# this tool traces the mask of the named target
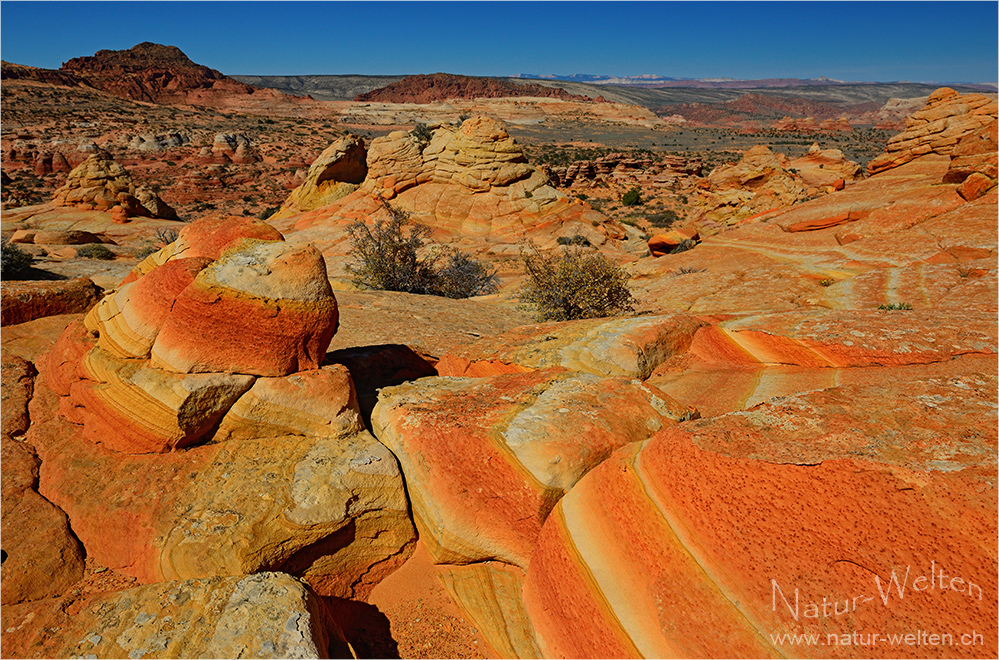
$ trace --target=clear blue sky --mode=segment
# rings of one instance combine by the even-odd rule
[[[651,74],[681,77],[829,77],[844,80],[954,82],[997,82],[999,2],[279,2],[25,2],[5,0],[0,5],[0,55],[5,61],[56,69],[66,60],[102,49],[126,49],[145,40],[179,47],[194,61],[230,74],[398,74],[443,72],[491,76],[531,73],[632,75]]]

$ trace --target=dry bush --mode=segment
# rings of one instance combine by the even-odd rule
[[[429,227],[410,223],[408,214],[385,204],[390,216],[388,220],[376,220],[371,227],[360,221],[346,227],[353,246],[351,255],[356,262],[346,267],[353,276],[353,281],[358,287],[457,298],[462,298],[493,293],[498,289],[498,282],[495,272],[476,259],[460,251],[437,249],[420,258],[419,253],[431,231]]]
[[[535,306],[537,321],[559,321],[612,316],[633,310],[635,301],[627,286],[628,276],[626,272],[599,253],[578,248],[563,247],[560,252],[542,253],[530,242],[521,251],[528,280],[520,293],[522,303]]]

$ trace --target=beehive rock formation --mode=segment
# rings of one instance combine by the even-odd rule
[[[522,151],[497,120],[474,116],[460,126],[440,125],[428,137],[400,130],[372,141],[366,152],[366,174],[356,190],[338,199],[360,175],[360,165],[347,166],[357,149],[342,141],[330,146],[304,184],[293,192],[280,212],[269,219],[296,241],[310,240],[328,254],[343,254],[344,226],[383,215],[386,202],[434,229],[437,237],[514,244],[524,236],[595,230],[601,238],[611,232],[607,218],[554,189],[543,172],[528,163]],[[342,161],[343,174],[322,174],[336,170]],[[307,211],[301,211],[312,204],[326,204]],[[324,185],[315,183],[324,176],[330,177]]]
[[[132,217],[158,217],[168,219],[177,219],[176,212],[151,191],[143,189],[138,190],[124,167],[115,161],[104,159],[94,153],[69,173],[66,184],[55,191],[54,202],[56,206],[68,206],[87,210],[94,209],[104,211],[118,210],[121,219]]]
[[[322,363],[337,324],[337,310],[322,258],[314,248],[290,245],[270,226],[254,220],[211,217],[184,227],[177,240],[138,266],[121,287],[107,295],[81,322],[70,324],[39,366],[50,391],[41,392],[44,409],[62,412],[32,423],[29,440],[43,458],[39,490],[66,513],[90,557],[148,583],[280,569],[306,579],[320,594],[358,598],[405,557],[414,537],[397,460],[364,429],[350,372],[342,365]]]
[[[278,215],[285,214],[300,213],[328,205],[344,197],[354,191],[367,175],[367,153],[363,140],[354,136],[348,136],[333,142],[310,166],[304,183],[293,190]]]

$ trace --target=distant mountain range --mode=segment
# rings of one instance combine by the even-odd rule
[[[669,77],[652,74],[633,76],[615,76],[584,74],[561,75],[520,73],[510,78],[585,83],[589,84],[652,88],[681,87],[692,88],[739,89],[755,89],[789,87],[844,85],[912,84],[907,81],[890,83],[878,82],[846,81],[829,78],[824,76],[812,79],[786,78],[776,78],[745,80],[724,77],[712,78],[695,78]],[[959,83],[967,86],[978,87],[984,90],[994,91],[998,85],[992,83]]]

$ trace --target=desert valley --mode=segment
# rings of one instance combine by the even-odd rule
[[[653,82],[476,77],[439,73],[403,76],[230,76],[191,60],[178,47],[148,43],[71,59],[57,70],[2,63],[2,657],[353,657],[357,658],[996,657],[999,652],[997,481],[997,243],[997,104],[995,86],[786,80]]]

